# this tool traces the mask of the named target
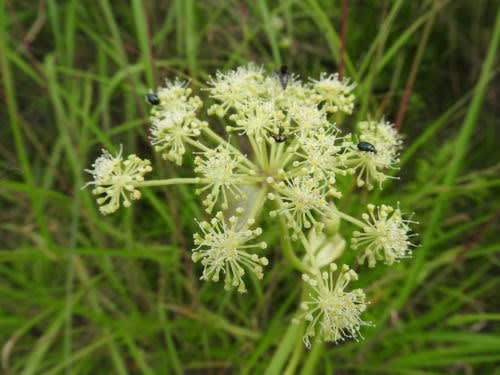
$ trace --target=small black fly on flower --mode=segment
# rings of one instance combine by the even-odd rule
[[[358,150],[365,152],[371,152],[376,154],[377,152],[377,151],[374,145],[368,142],[360,141],[357,145]]]
[[[160,100],[156,93],[152,92],[150,92],[146,94],[145,98],[148,103],[152,105],[158,105],[160,104]]]
[[[271,136],[275,141],[277,143],[282,143],[286,141],[287,140],[287,136],[282,133],[282,128],[280,128],[278,134],[271,134]]]
[[[276,71],[276,75],[277,73],[281,85],[283,89],[286,89],[287,86],[289,81],[290,75],[288,71],[288,67],[285,65],[283,65]]]
[[[283,134],[279,134],[275,135],[272,135],[272,136],[276,143],[282,143],[286,141],[287,137]]]

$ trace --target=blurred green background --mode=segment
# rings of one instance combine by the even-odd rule
[[[0,0],[0,326],[1,372],[7,374],[334,374],[500,374],[500,277],[500,197],[500,86],[497,50],[500,36],[499,4],[494,0],[377,0],[254,0],[156,1]],[[356,110],[345,126],[370,116],[397,122],[406,136],[399,181],[387,184],[382,192],[350,196],[351,213],[361,212],[366,202],[400,203],[405,211],[417,213],[420,246],[412,259],[395,266],[363,271],[358,286],[364,287],[372,303],[365,317],[376,325],[362,330],[366,340],[335,345],[315,345],[309,352],[288,328],[300,297],[299,276],[275,250],[263,282],[252,282],[246,295],[224,291],[219,284],[199,282],[200,269],[189,260],[195,218],[204,216],[198,198],[189,186],[145,191],[142,201],[109,217],[102,217],[89,191],[80,189],[89,177],[84,173],[103,146],[115,151],[121,142],[125,150],[153,160],[155,177],[191,176],[191,160],[181,169],[158,159],[148,144],[146,91],[175,76],[190,78],[197,92],[210,74],[254,60],[271,71],[284,62],[301,77],[318,77],[321,71],[336,72],[342,59],[345,75],[358,82]],[[264,223],[266,240],[276,244],[280,234],[271,220]],[[346,47],[341,60],[340,44]]]

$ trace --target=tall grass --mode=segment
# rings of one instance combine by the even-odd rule
[[[8,374],[84,374],[241,373],[253,374],[386,373],[405,374],[468,373],[487,374],[500,371],[498,293],[500,187],[498,148],[498,50],[500,34],[500,9],[495,1],[349,1],[344,56],[340,54],[341,3],[323,0],[249,1],[135,1],[0,1],[0,64],[1,68],[0,151],[0,338],[2,371]],[[118,144],[145,157],[155,158],[147,142],[147,107],[142,95],[170,76],[192,77],[192,85],[199,90],[210,73],[251,60],[272,69],[284,62],[297,74],[316,76],[322,71],[336,71],[342,57],[345,74],[358,82],[359,117],[349,122],[386,113],[388,120],[397,121],[406,137],[401,179],[387,185],[375,198],[380,202],[400,202],[417,214],[421,236],[414,258],[389,269],[367,271],[363,284],[372,303],[368,315],[374,326],[363,331],[366,340],[335,345],[314,345],[310,352],[300,344],[299,328],[289,323],[301,293],[283,259],[274,259],[262,283],[253,282],[246,296],[221,291],[218,286],[198,281],[199,270],[190,262],[192,218],[203,215],[193,189],[178,186],[161,192],[145,191],[145,198],[132,208],[110,217],[101,217],[89,192],[81,189],[87,178],[83,171],[102,146],[115,151]],[[162,177],[183,175],[187,172],[158,162],[154,171]],[[355,212],[363,210],[365,196],[355,193],[350,202]],[[265,234],[271,242],[278,243],[279,230]]]

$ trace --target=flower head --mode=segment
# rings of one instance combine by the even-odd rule
[[[357,340],[360,335],[361,326],[371,324],[362,320],[360,316],[366,310],[367,304],[365,295],[362,289],[357,289],[347,292],[345,289],[351,281],[357,280],[357,274],[346,265],[343,266],[336,280],[333,275],[337,268],[336,264],[332,263],[329,272],[323,272],[320,277],[314,277],[304,274],[303,279],[311,289],[307,299],[301,304],[302,313],[296,318],[295,322],[302,319],[308,322],[303,340],[307,348],[311,346],[310,338],[318,335],[323,342],[336,342],[351,338]]]
[[[259,142],[270,139],[269,134],[275,134],[279,132],[280,125],[285,116],[276,106],[273,101],[267,101],[257,98],[248,99],[248,100],[244,106],[242,105],[239,111],[229,117],[236,124],[233,126],[229,126],[225,129],[229,131],[237,131],[240,135],[243,134],[253,137]]]
[[[358,260],[361,265],[367,260],[369,267],[374,267],[378,260],[383,260],[385,264],[390,265],[401,259],[408,258],[411,254],[411,249],[414,245],[411,243],[409,234],[410,228],[408,224],[414,222],[403,219],[399,208],[395,209],[389,206],[384,205],[377,207],[369,203],[368,208],[368,213],[364,213],[362,217],[366,224],[362,231],[357,231],[353,233],[352,245],[354,249],[360,248],[364,248]]]
[[[228,208],[228,192],[232,194],[235,198],[240,198],[244,195],[240,187],[245,182],[245,178],[254,172],[245,167],[242,162],[244,157],[243,155],[233,152],[228,145],[220,145],[214,149],[210,149],[201,154],[204,156],[197,156],[194,161],[196,166],[195,171],[203,176],[206,182],[206,186],[197,190],[198,194],[207,190],[210,190],[203,202],[207,208],[207,212],[211,212],[221,193],[223,198],[222,208]]]
[[[189,139],[198,137],[201,133],[200,129],[209,125],[205,122],[197,119],[197,113],[203,104],[201,100],[198,96],[190,97],[191,89],[187,87],[185,82],[176,81],[174,82],[167,81],[165,87],[159,89],[157,95],[160,100],[159,104],[152,107],[150,117],[152,125],[150,140],[156,151],[161,152],[164,159],[169,159],[181,166],[183,156],[186,151],[184,143]]]
[[[347,145],[350,150],[348,163],[352,170],[357,172],[357,182],[358,186],[365,186],[369,189],[373,188],[374,184],[378,182],[380,186],[383,181],[389,178],[395,178],[385,174],[387,169],[394,169],[399,160],[398,155],[402,143],[401,138],[391,123],[383,121],[378,122],[372,121],[365,121],[358,125],[360,132],[359,141],[367,142],[374,146],[376,152],[369,152],[358,149],[356,141]]]
[[[91,174],[94,180],[87,183],[84,187],[91,185],[95,186],[91,193],[98,196],[97,203],[101,206],[100,210],[102,214],[108,214],[117,210],[120,206],[121,200],[126,208],[131,205],[130,200],[135,200],[140,199],[141,195],[140,191],[136,189],[135,183],[144,180],[144,175],[152,170],[150,161],[146,159],[141,159],[133,154],[129,155],[127,159],[123,161],[121,148],[117,155],[113,157],[108,151],[103,149],[102,155],[98,157],[92,165],[93,169],[86,169],[85,171]]]
[[[262,67],[251,64],[246,65],[225,73],[218,71],[215,76],[208,81],[210,96],[220,103],[212,105],[208,110],[209,114],[215,114],[221,118],[231,109],[237,109],[240,105],[244,106],[246,101],[261,95],[263,88],[262,84],[264,77]]]
[[[279,183],[277,188],[280,204],[280,208],[276,211],[271,211],[272,216],[279,214],[285,215],[289,227],[296,233],[302,231],[303,228],[307,229],[315,225],[320,228],[323,224],[314,217],[315,213],[325,217],[328,211],[328,205],[326,199],[327,194],[325,186],[317,179],[310,176],[298,176]],[[276,199],[275,195],[271,193],[269,199]]]
[[[303,173],[308,173],[326,181],[330,184],[334,184],[336,174],[345,175],[347,172],[345,164],[346,160],[346,154],[343,150],[337,130],[333,129],[328,130],[322,128],[310,133],[309,136],[299,138],[299,148],[295,153],[301,160],[294,161],[293,166],[301,169]],[[340,192],[337,196],[340,197]]]
[[[332,113],[339,111],[339,110],[348,114],[352,113],[354,106],[354,101],[355,97],[352,93],[355,87],[355,85],[345,78],[341,80],[337,73],[328,75],[326,73],[322,73],[319,80],[312,80],[312,86],[316,94],[317,101],[320,103],[324,103],[326,111]]]
[[[312,132],[316,131],[324,127],[328,127],[329,123],[327,119],[326,112],[315,105],[307,105],[307,103],[299,103],[288,108],[288,117],[296,127],[295,133],[300,137],[308,136]]]
[[[253,272],[260,280],[263,276],[263,267],[268,264],[267,258],[248,253],[248,250],[254,248],[264,249],[268,246],[263,242],[248,244],[248,242],[263,233],[261,228],[249,229],[254,223],[253,218],[244,223],[240,223],[239,218],[243,210],[239,208],[236,216],[229,217],[227,224],[222,213],[218,212],[214,218],[209,222],[204,221],[199,224],[202,233],[194,234],[194,242],[197,247],[193,251],[192,257],[194,262],[200,261],[204,267],[201,279],[207,280],[218,281],[222,271],[226,290],[236,286],[240,293],[246,292],[246,287],[242,278],[245,274],[245,269]]]

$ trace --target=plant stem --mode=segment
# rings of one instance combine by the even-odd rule
[[[307,357],[303,368],[300,374],[303,375],[309,375],[316,374],[315,368],[318,361],[321,355],[323,350],[324,344],[322,341],[316,340],[313,344],[312,349]]]
[[[306,264],[303,263],[295,254],[292,247],[291,240],[289,235],[289,231],[283,216],[278,214],[278,219],[280,227],[282,234],[281,239],[281,243],[284,255],[291,265],[301,272],[308,272],[309,269]],[[276,207],[278,207],[278,203],[276,203]]]
[[[134,187],[144,187],[159,186],[163,186],[177,184],[202,184],[207,182],[207,179],[197,178],[176,178],[156,180],[151,180],[138,182],[134,183]]]
[[[332,213],[343,219],[361,228],[363,228],[367,225],[366,224],[359,220],[336,209],[332,209]]]
[[[297,337],[300,337],[303,329],[303,323],[299,324],[290,324],[277,349],[272,358],[270,363],[265,372],[264,375],[271,375],[278,374],[282,373],[282,369],[287,361],[290,353],[293,349],[297,341]]]

